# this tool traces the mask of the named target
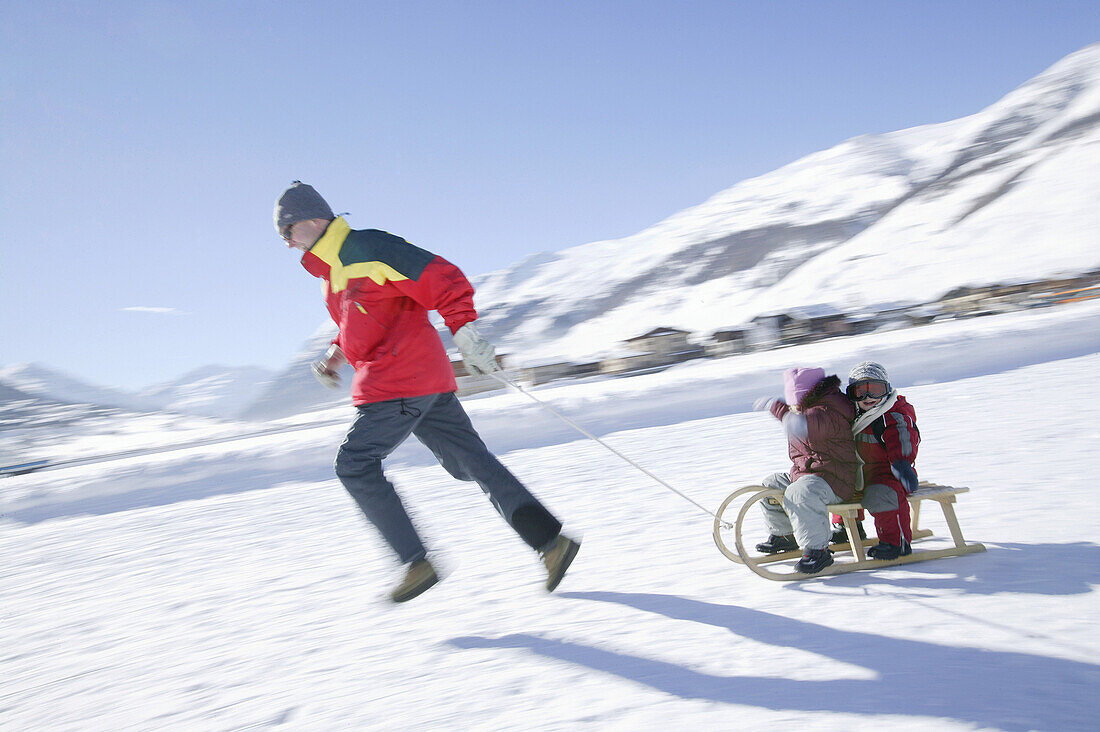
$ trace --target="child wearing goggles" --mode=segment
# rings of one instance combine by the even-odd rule
[[[914,408],[891,387],[885,366],[866,360],[850,370],[846,393],[856,406],[857,416],[852,428],[861,462],[864,491],[862,502],[874,518],[879,544],[866,552],[870,558],[888,560],[910,554],[912,535],[909,505],[906,496],[917,490],[918,480],[914,465],[920,440]]]

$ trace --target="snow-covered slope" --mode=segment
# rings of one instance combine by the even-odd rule
[[[111,407],[69,403],[51,399],[19,390],[0,381],[0,460],[5,464],[12,464],[40,459],[54,459],[59,451],[67,451],[64,435],[76,424],[83,423],[86,429],[97,431],[102,430],[102,421],[121,415],[121,410]]]
[[[505,350],[529,361],[599,354],[619,341],[659,325],[676,326],[701,335],[788,307],[829,303],[848,311],[879,303],[928,302],[959,286],[1021,281],[1100,269],[1100,43],[1071,55],[980,113],[960,120],[887,134],[858,137],[722,192],[711,199],[625,239],[593,243],[534,257],[476,280],[483,330]]]
[[[626,429],[644,428],[747,411],[759,396],[781,393],[782,371],[793,365],[816,365],[843,376],[853,363],[871,358],[888,365],[893,383],[901,388],[957,380],[975,374],[997,374],[1033,365],[1100,353],[1100,329],[1091,326],[1100,319],[1100,300],[1053,308],[1016,312],[982,318],[945,321],[923,327],[859,335],[720,359],[691,361],[661,372],[627,378],[599,377],[536,386],[537,398],[599,437]],[[201,439],[257,434],[256,450],[273,443],[281,451],[292,441],[295,447],[265,462],[273,470],[308,470],[329,475],[334,451],[356,413],[344,398],[335,406],[253,426],[230,423],[211,424],[205,419],[164,414],[107,416],[62,430],[50,429],[51,444],[39,446],[43,456],[61,461],[132,449],[176,449]],[[464,405],[486,442],[501,451],[545,446],[577,440],[577,431],[527,397],[509,390],[462,398]],[[81,497],[111,502],[110,495],[143,490],[148,476],[140,471],[129,478],[106,481],[94,490],[81,486]],[[409,440],[393,454],[387,464],[435,465],[435,457],[415,440]],[[0,500],[0,512],[14,515],[27,507],[19,490],[9,487]],[[64,501],[65,482],[52,480],[40,499],[53,503]],[[191,482],[187,476],[173,477],[169,470],[161,480],[173,484],[173,494],[183,496]],[[270,432],[280,430],[301,435],[294,440]],[[247,453],[254,448],[241,440],[239,450]],[[201,448],[194,454],[223,448]]]
[[[1100,712],[1097,617],[1100,558],[1094,455],[1100,416],[1080,407],[1100,400],[1100,335],[1081,326],[1096,319],[1100,303],[1082,303],[683,365],[653,376],[548,386],[538,392],[585,425],[597,419],[603,440],[711,509],[733,490],[789,464],[781,427],[770,415],[749,411],[753,396],[776,393],[782,366],[818,364],[840,371],[869,354],[883,359],[919,414],[921,477],[971,487],[955,506],[967,539],[985,543],[986,553],[796,583],[767,582],[722,557],[711,540],[712,518],[590,440],[554,434],[556,420],[520,410],[521,394],[469,399],[472,418],[501,459],[584,540],[581,551],[557,593],[545,594],[540,562],[496,515],[475,484],[456,482],[412,439],[386,466],[446,575],[437,587],[404,606],[381,601],[400,569],[332,474],[331,459],[344,427],[320,424],[310,430],[4,479],[0,499],[0,602],[4,619],[0,727],[6,730],[234,729],[373,730],[648,730],[715,729],[1094,730]],[[917,548],[946,546],[950,538],[936,507],[925,507],[920,520],[936,534]],[[1072,387],[1072,400],[1035,391],[1045,383]]]
[[[922,182],[876,225],[793,274],[771,295],[779,302],[825,288],[834,302],[857,304],[896,300],[924,301],[958,286],[1022,281],[1079,273],[1100,267],[1100,43],[1067,58],[976,116],[961,121],[949,137],[953,154],[948,164],[929,180]]]

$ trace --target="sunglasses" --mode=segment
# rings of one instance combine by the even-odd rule
[[[876,399],[880,399],[884,397],[889,393],[889,389],[886,383],[878,381],[868,381],[849,385],[847,389],[847,394],[852,400],[859,401],[867,398]]]
[[[289,243],[291,240],[291,231],[293,224],[283,227],[280,231],[280,235],[283,240]]]

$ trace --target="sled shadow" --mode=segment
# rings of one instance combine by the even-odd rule
[[[673,619],[724,628],[741,637],[781,647],[791,647],[873,670],[878,678],[804,681],[773,677],[711,675],[671,663],[530,634],[513,634],[501,637],[457,637],[447,642],[458,648],[516,648],[620,677],[681,698],[756,706],[776,711],[824,712],[899,715],[945,719],[1008,730],[1051,729],[1093,729],[1100,706],[1094,689],[1100,688],[1100,666],[1031,654],[950,646],[833,628],[736,606],[725,606],[668,595],[603,592],[562,593],[562,597],[618,604]]]
[[[1100,582],[1100,545],[1090,542],[1036,544],[1014,543],[987,544],[987,551],[961,558],[905,565],[900,571],[892,568],[876,571],[871,575],[856,573],[821,579],[825,584],[871,584],[914,589],[947,590],[970,594],[1016,593],[1058,596],[1090,593]],[[812,586],[796,583],[792,590],[811,590]]]

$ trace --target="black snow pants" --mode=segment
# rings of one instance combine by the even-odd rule
[[[337,454],[335,468],[337,476],[371,523],[375,526],[404,563],[424,558],[426,550],[391,482],[383,474],[382,461],[412,434],[431,450],[442,466],[457,480],[477,482],[499,513],[524,541],[535,550],[550,546],[560,532],[561,524],[486,447],[455,394],[449,392],[366,404],[358,406],[358,414]]]

